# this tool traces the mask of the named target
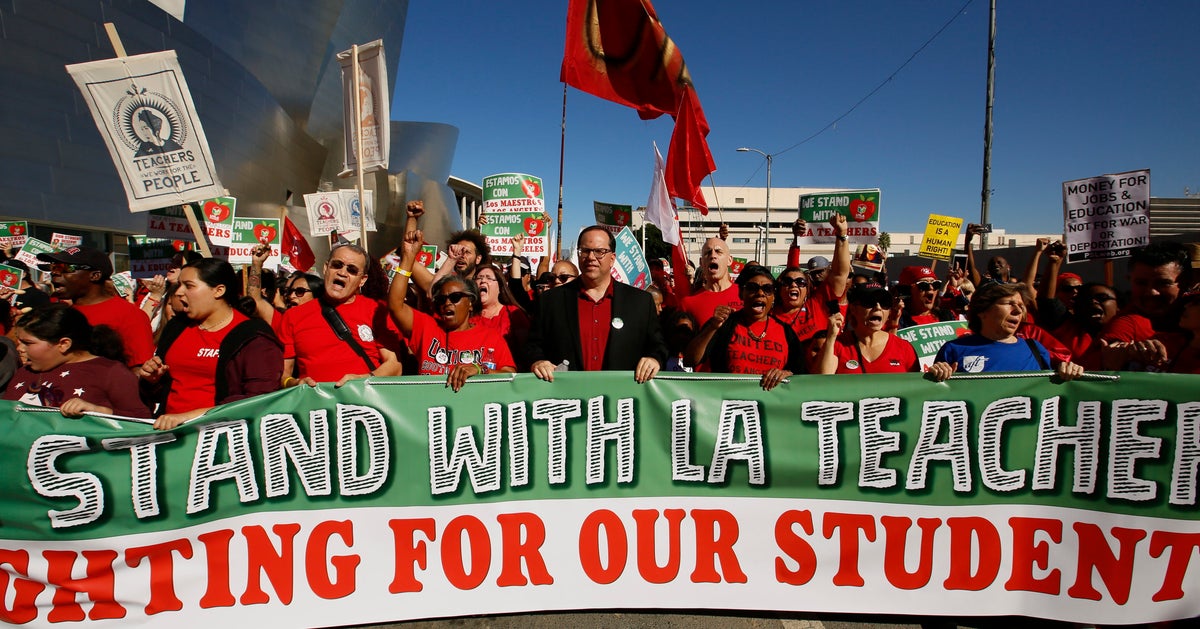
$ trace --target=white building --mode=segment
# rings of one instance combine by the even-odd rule
[[[716,187],[704,187],[703,192],[710,209],[706,217],[695,209],[681,208],[679,218],[690,259],[697,259],[705,239],[716,236],[722,218],[729,226],[729,245],[733,256],[776,265],[784,265],[791,237],[791,224],[798,217],[799,195],[842,191],[847,189],[827,188],[782,188],[773,186],[771,190],[770,229],[768,238],[766,232],[766,188]],[[996,228],[987,238],[987,249],[1009,248],[1033,245],[1038,237],[1062,238],[1060,234],[1013,234]],[[891,236],[890,256],[916,255],[924,234],[916,232],[894,232],[887,230],[885,222],[882,226]],[[804,246],[802,253],[803,259],[818,255],[829,257],[833,250],[833,244]],[[637,212],[635,227],[640,225],[645,213]],[[964,238],[960,234],[957,249],[962,251]],[[970,223],[973,217],[966,217]],[[764,240],[767,248],[764,254]]]

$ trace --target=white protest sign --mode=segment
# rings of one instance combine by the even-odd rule
[[[199,118],[174,50],[76,64],[65,67],[82,93],[124,185],[131,212],[141,212],[221,196],[224,192]]]
[[[1128,257],[1134,248],[1146,246],[1150,241],[1150,171],[1146,169],[1064,182],[1063,189],[1064,232],[1068,263],[1099,259],[1104,260]]]

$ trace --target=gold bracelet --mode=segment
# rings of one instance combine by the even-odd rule
[[[293,381],[296,381],[297,379],[293,377],[285,377],[281,383],[283,388],[286,388],[292,385],[289,384]]]

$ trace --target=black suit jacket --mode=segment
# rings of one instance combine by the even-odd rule
[[[653,300],[649,293],[613,280],[612,315],[623,322],[620,328],[610,327],[603,363],[603,371],[633,371],[641,357],[652,357],[665,366],[667,352]],[[547,360],[556,365],[568,359],[570,371],[583,370],[582,346],[579,334],[579,299],[580,281],[576,280],[545,292],[537,300],[537,317],[529,334],[528,345],[530,363]]]

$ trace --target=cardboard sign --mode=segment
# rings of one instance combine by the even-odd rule
[[[611,274],[617,280],[639,289],[645,289],[651,281],[649,267],[639,242],[628,227],[624,227],[615,235],[616,245],[615,259]]]
[[[5,249],[22,247],[25,243],[29,233],[29,230],[27,221],[7,221],[5,222],[0,222],[0,248]]]
[[[65,67],[80,89],[124,185],[131,212],[141,212],[216,197],[224,194],[202,126],[174,50],[69,65]]]
[[[876,244],[878,239],[880,218],[880,189],[863,190],[800,195],[799,200],[800,217],[807,222],[806,233],[800,237],[800,244],[831,244],[836,242],[836,235],[828,222],[835,212],[847,216],[849,242],[856,244]]]
[[[874,244],[858,245],[852,260],[853,266],[873,271],[881,271],[887,259],[887,251]]]
[[[612,204],[594,201],[594,213],[596,224],[615,234],[625,227],[632,227],[633,209],[631,205]]]
[[[50,244],[55,247],[61,250],[69,247],[82,245],[83,236],[65,234],[57,232],[53,232],[51,239]]]
[[[1104,260],[1128,257],[1133,249],[1150,243],[1150,171],[1146,169],[1063,182],[1064,229],[1068,264],[1089,260]]]
[[[241,218],[235,217],[231,236],[232,242],[228,250],[227,259],[232,264],[248,264],[252,262],[252,250],[260,244],[266,244],[270,246],[270,253],[262,268],[274,269],[282,262],[280,223],[280,219],[266,218]]]
[[[158,275],[166,275],[169,270],[171,260],[176,253],[181,250],[179,246],[181,242],[167,239],[155,238],[145,235],[134,235],[128,237],[130,272],[132,279],[148,279]]]
[[[0,285],[6,288],[15,289],[19,287],[23,273],[22,269],[4,264],[0,264]]]
[[[136,292],[136,283],[130,271],[113,274],[111,277],[114,287],[122,298],[127,298]]]
[[[37,255],[44,253],[53,253],[57,249],[48,243],[32,237],[28,237],[25,243],[17,253],[14,258],[21,261],[32,269],[36,268],[43,263],[37,259]]]
[[[201,227],[209,243],[226,247],[230,246],[234,217],[236,213],[237,198],[233,197],[216,197],[192,205],[193,210],[200,218]]]
[[[930,214],[927,223],[923,239],[917,256],[949,262],[952,258],[958,236],[964,219],[934,214]]]
[[[896,331],[897,336],[907,341],[912,345],[918,356],[922,371],[927,371],[933,363],[936,356],[943,344],[969,332],[967,321],[947,321],[937,323],[913,326]]]

